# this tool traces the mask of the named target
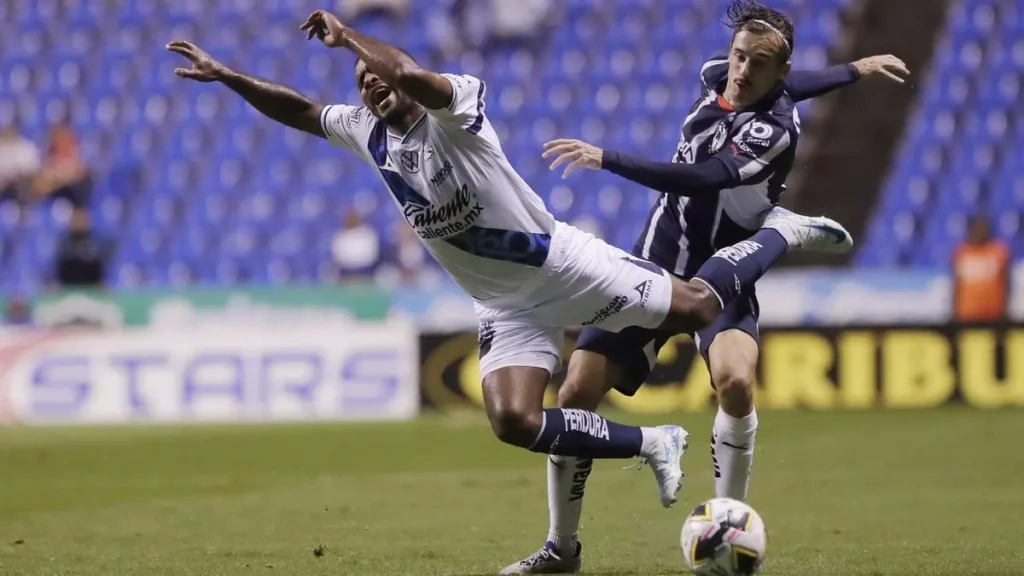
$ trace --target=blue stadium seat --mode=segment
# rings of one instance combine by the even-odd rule
[[[883,192],[877,220],[892,223],[900,212],[910,211],[931,222],[921,241],[910,246],[909,258],[914,266],[946,267],[953,246],[962,235],[964,218],[971,213],[989,213],[993,218],[998,235],[1019,239],[1020,214],[1024,204],[1024,184],[1017,177],[1024,162],[1020,98],[1024,73],[1024,37],[1021,33],[1022,6],[1018,3],[975,0],[955,4],[948,17],[946,33],[935,55],[920,100],[921,107],[907,130],[909,144],[902,149]],[[891,234],[883,227],[871,227],[856,259],[859,265],[868,266],[900,261],[900,248],[893,244]],[[908,190],[909,183],[922,179],[942,183],[937,192],[918,196]]]
[[[369,223],[387,231],[397,221],[390,196],[359,160],[308,135],[273,124],[221,86],[182,83],[172,72],[187,63],[162,47],[169,39],[190,39],[231,65],[294,86],[324,102],[355,101],[350,58],[305,41],[294,26],[315,7],[300,0],[161,1],[36,0],[31,2],[0,2],[0,122],[17,113],[25,134],[43,144],[52,121],[67,112],[96,175],[93,207],[95,228],[115,241],[119,249],[108,276],[115,286],[294,282],[333,277],[329,241],[348,209],[364,213]],[[615,245],[631,248],[657,195],[621,180],[586,172],[565,183],[540,157],[542,142],[554,137],[581,137],[647,156],[669,158],[677,145],[680,125],[697,93],[699,68],[704,58],[723,52],[731,35],[718,21],[727,2],[628,0],[612,3],[577,0],[563,1],[566,19],[536,53],[529,46],[506,46],[483,57],[468,55],[438,64],[431,37],[419,25],[444,8],[441,0],[415,0],[411,17],[399,22],[380,15],[361,17],[356,24],[368,34],[395,39],[432,67],[483,75],[489,86],[488,113],[514,166],[562,218],[592,220]],[[976,54],[958,43],[945,51],[957,89],[928,96],[928,113],[944,118],[942,126],[915,127],[915,134],[931,137],[942,130],[944,144],[964,137],[958,106],[975,97],[994,110],[1008,109],[1019,93],[1024,59],[1003,58],[979,72],[970,66]],[[5,291],[38,287],[64,223],[50,214],[29,214],[19,229],[7,229],[0,205],[0,258],[7,258],[16,275],[0,280]],[[847,0],[780,0],[779,5],[798,19],[798,65],[817,67],[836,36]],[[916,169],[935,179],[952,169],[952,151],[942,147],[903,169],[905,182]],[[997,21],[991,32],[965,20],[957,29],[980,51],[998,30],[1018,30],[1019,15]],[[971,143],[999,148],[1005,139],[1018,137],[1010,115],[1001,128],[984,118]],[[905,195],[892,207],[917,214],[938,201],[938,192],[930,189],[910,199]],[[1020,207],[1018,196],[993,189],[992,204]],[[964,178],[977,177],[977,163],[956,166]],[[801,104],[801,114],[813,114],[813,102]]]

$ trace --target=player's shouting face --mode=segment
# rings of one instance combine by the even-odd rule
[[[760,100],[772,90],[779,82],[783,81],[790,68],[783,39],[776,34],[741,30],[734,36],[729,55],[729,68],[726,92],[733,97],[729,99],[740,106],[747,106]]]
[[[377,75],[368,69],[364,62],[360,60],[355,67],[356,82],[362,101],[373,115],[387,122],[391,119],[399,118],[408,113],[411,106],[415,106],[415,102],[406,95],[384,83]]]

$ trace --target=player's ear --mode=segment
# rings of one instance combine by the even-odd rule
[[[787,60],[781,67],[779,73],[779,80],[784,79],[788,75],[791,70],[792,63],[791,60]]]

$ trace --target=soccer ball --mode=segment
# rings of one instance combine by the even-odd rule
[[[681,534],[681,545],[684,564],[698,576],[749,576],[758,571],[766,555],[768,541],[765,525],[758,513],[750,506],[740,501],[726,498],[715,498],[699,504],[684,522]]]

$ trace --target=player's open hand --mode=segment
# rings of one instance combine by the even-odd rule
[[[315,36],[321,40],[325,45],[332,48],[345,46],[347,41],[346,27],[336,16],[324,10],[317,10],[308,17],[305,23],[300,26],[300,30],[307,32],[307,40],[311,39]]]
[[[909,76],[910,72],[903,61],[895,56],[891,55],[877,55],[853,62],[854,67],[857,69],[861,76],[868,76],[881,74],[886,76],[898,83],[904,83],[904,77]]]
[[[582,141],[573,139],[555,139],[544,144],[545,150],[542,155],[543,159],[558,156],[549,168],[553,171],[563,164],[570,162],[563,172],[562,179],[566,178],[579,168],[598,170],[602,168],[603,154],[602,149]]]
[[[174,71],[177,76],[203,82],[212,82],[220,79],[227,68],[204,51],[188,41],[172,41],[165,46],[167,50],[180,54],[190,60],[193,68],[178,68]]]

